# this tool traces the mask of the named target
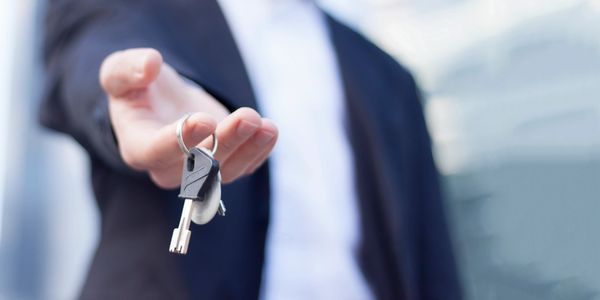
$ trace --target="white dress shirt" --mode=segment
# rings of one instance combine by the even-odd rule
[[[351,150],[344,126],[344,93],[335,55],[324,16],[313,2],[300,0],[219,0],[245,64],[262,113],[279,127],[279,141],[271,157],[271,213],[266,246],[266,256],[260,298],[269,300],[316,299],[371,299],[372,295],[358,266],[356,253],[360,230],[360,220],[357,205]]]

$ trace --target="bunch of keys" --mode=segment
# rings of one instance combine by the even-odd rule
[[[218,146],[218,141],[215,134],[212,135],[213,141],[213,147],[211,151],[203,148],[199,148],[195,147],[190,150],[186,146],[183,140],[183,127],[190,115],[185,115],[178,123],[176,129],[176,134],[179,146],[182,151],[187,157],[184,159],[179,198],[185,199],[182,212],[178,227],[174,229],[169,249],[170,252],[180,254],[186,254],[191,236],[190,226],[192,221],[197,224],[202,225],[207,223],[214,217],[217,212],[223,217],[225,214],[225,207],[221,199],[221,179],[218,161],[213,158]]]

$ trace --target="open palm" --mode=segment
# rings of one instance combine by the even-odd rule
[[[115,52],[105,59],[100,72],[100,82],[108,96],[111,120],[119,145],[119,150],[124,161],[131,167],[137,170],[147,171],[157,185],[164,188],[173,188],[179,185],[184,155],[178,147],[175,131],[176,121],[187,113],[193,113],[184,126],[183,137],[188,147],[199,145],[210,148],[212,142],[209,136],[215,131],[219,140],[219,148],[214,157],[220,162],[223,182],[231,182],[239,177],[253,172],[264,162],[275,145],[278,132],[273,123],[263,118],[255,111],[249,108],[241,108],[230,114],[228,110],[216,100],[196,85],[185,80],[162,60],[160,53],[152,49],[130,49],[123,51]]]

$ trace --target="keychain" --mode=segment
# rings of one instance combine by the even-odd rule
[[[197,224],[202,225],[208,223],[214,217],[217,212],[224,217],[226,209],[221,198],[221,178],[218,160],[213,159],[218,147],[218,141],[216,135],[212,134],[213,143],[212,150],[210,150],[200,147],[187,148],[183,139],[183,128],[190,115],[190,113],[179,120],[176,129],[176,134],[179,147],[186,157],[184,158],[179,197],[185,200],[178,228],[174,229],[169,249],[170,252],[181,254],[186,254],[191,234],[189,229],[191,221]]]

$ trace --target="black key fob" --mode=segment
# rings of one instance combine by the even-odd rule
[[[219,163],[211,155],[200,149],[195,147],[190,150],[190,154],[183,166],[182,176],[179,197],[184,199],[203,200],[205,195],[210,189],[212,184],[214,183],[219,171]]]

